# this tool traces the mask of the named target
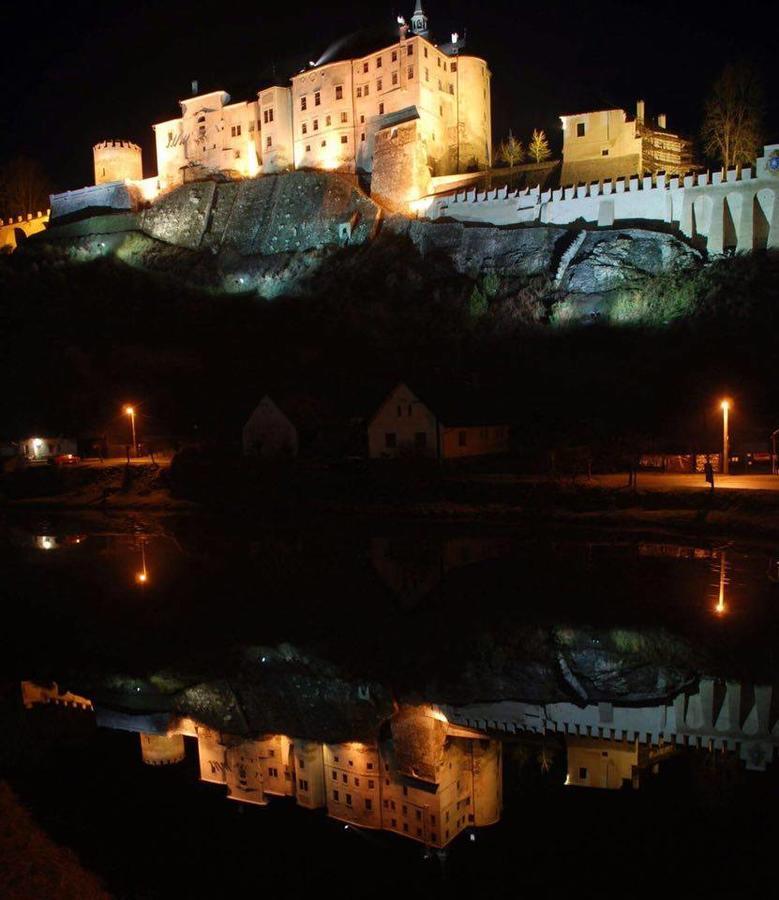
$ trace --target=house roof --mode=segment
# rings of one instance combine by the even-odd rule
[[[411,385],[400,381],[387,394],[381,404],[377,407],[376,412],[381,408],[389,397],[399,386],[404,385],[423,402],[426,404],[442,425],[450,427],[465,426],[485,426],[501,424],[507,424],[509,420],[505,402],[496,396],[495,392],[456,382],[416,382]]]

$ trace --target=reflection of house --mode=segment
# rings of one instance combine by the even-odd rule
[[[506,420],[490,411],[491,401],[485,395],[464,388],[438,389],[432,388],[425,392],[427,403],[403,383],[398,383],[384,400],[368,423],[369,456],[374,459],[407,456],[447,459],[502,453],[508,450],[508,426]]]
[[[568,736],[566,742],[568,761],[568,775],[566,783],[572,785],[600,788],[615,789],[628,785],[638,787],[640,761],[640,746],[637,741],[615,742],[584,737]]]

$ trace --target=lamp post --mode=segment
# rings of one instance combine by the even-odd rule
[[[723,412],[723,460],[722,471],[725,475],[729,474],[729,416],[730,402],[724,399],[721,404],[721,408]]]
[[[138,452],[136,439],[135,418],[135,412],[134,407],[129,405],[125,407],[124,412],[130,416],[132,432],[132,444],[134,453],[137,458]]]

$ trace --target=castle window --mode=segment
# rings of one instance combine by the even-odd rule
[[[204,115],[202,115],[198,117],[197,122],[200,123],[205,123],[206,119]]]
[[[366,98],[369,94],[369,85],[367,84],[365,85],[364,86],[364,94],[363,94]]]
[[[392,76],[392,85],[394,86],[398,84],[398,73],[393,71]]]
[[[301,111],[305,111],[307,108],[307,97],[303,96],[302,98],[301,96]]]
[[[382,58],[380,55],[376,60],[376,68],[381,68],[382,66]]]
[[[347,806],[351,806],[352,804],[352,798],[351,794],[345,794]]]
[[[443,68],[446,73],[447,70],[447,64],[445,61],[443,64]]]
[[[241,158],[241,154],[240,150],[236,150],[234,154],[234,158],[236,159],[240,159]]]
[[[427,68],[425,68],[425,81],[428,82],[429,82],[429,69]]]
[[[454,88],[453,84],[450,83],[448,87],[448,90],[450,95],[454,95]]]
[[[326,140],[323,140],[321,143],[321,147],[323,148],[326,147]]]
[[[452,72],[456,72],[457,70],[457,62],[453,61],[450,65],[450,71]]]
[[[366,73],[369,71],[369,64],[367,61],[363,63],[363,72]]]
[[[425,45],[424,50],[424,57],[427,58],[428,58],[428,49]]]
[[[413,55],[414,47],[413,43],[409,43],[407,47],[407,53],[408,57]]]
[[[365,134],[363,131],[360,138],[361,142],[364,142],[366,138]]]
[[[311,146],[310,144],[305,146],[305,152],[308,153],[311,151]]]
[[[586,123],[582,122],[578,122],[576,127],[577,129],[577,137],[581,137],[585,136],[586,130]]]
[[[331,116],[329,115],[327,115],[325,120],[326,124],[326,128],[327,127],[331,126]]]
[[[342,135],[341,138],[341,143],[344,144],[348,143],[348,136],[346,135]]]
[[[266,139],[266,147],[271,149],[272,145],[272,138],[269,134]]]
[[[362,96],[362,90],[361,86],[358,86],[356,89],[356,95],[358,98]]]
[[[365,117],[364,114],[361,114],[360,117],[360,122],[362,125],[365,121]]]
[[[379,110],[379,115],[383,115],[384,113],[384,103],[380,103],[379,105],[378,112]]]
[[[607,156],[609,155],[609,151],[608,148],[606,148],[602,150],[602,156]]]
[[[439,116],[442,117],[443,117],[443,108],[440,104],[439,106]]]
[[[318,130],[319,126],[319,120],[314,118],[313,123],[313,129],[314,131]]]
[[[366,811],[371,811],[372,809],[372,799],[366,797],[365,802],[365,807]]]
[[[337,803],[339,800],[339,792],[336,790],[334,790],[333,793],[333,798]]]
[[[307,132],[308,128],[307,123],[302,123],[301,130],[302,134],[307,134]]]
[[[321,102],[321,93],[317,90],[314,94],[314,98],[315,106],[319,106]]]
[[[274,113],[272,107],[263,111],[263,120],[265,124],[273,123],[274,118]]]
[[[340,84],[335,87],[335,99],[340,101],[343,97],[343,88]]]
[[[242,127],[240,124],[236,126],[236,136],[241,136],[242,131]]]
[[[407,72],[407,76],[410,81],[414,78],[414,70],[413,66],[409,66]]]
[[[253,133],[255,129],[255,124],[254,120],[253,120],[249,122],[248,129],[250,133]]]
[[[440,69],[441,66],[441,58],[439,57],[437,57],[437,64]]]
[[[441,79],[438,79],[438,90],[441,91],[443,90],[442,83]]]
[[[354,779],[354,783],[356,787],[359,787],[360,785],[360,781],[359,777],[355,777]]]
[[[396,50],[393,50],[391,56],[391,61],[393,62],[397,62],[398,55]]]
[[[347,123],[348,121],[348,114],[346,111],[342,111],[340,115],[340,119],[341,123]]]
[[[376,83],[376,87],[377,91],[381,91],[383,87],[383,79],[379,78]]]

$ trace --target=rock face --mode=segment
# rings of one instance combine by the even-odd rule
[[[235,182],[202,182],[185,185],[160,198],[152,207],[137,214],[101,216],[51,228],[28,242],[32,248],[55,244],[71,259],[80,261],[111,255],[138,268],[165,272],[194,285],[218,291],[253,293],[266,299],[284,294],[305,294],[316,290],[316,276],[326,265],[339,267],[339,255],[362,246],[366,252],[360,264],[371,267],[373,242],[398,240],[398,247],[412,247],[423,260],[442,262],[452,279],[477,280],[494,275],[510,289],[519,289],[530,279],[547,277],[550,288],[547,305],[560,304],[560,322],[597,317],[620,292],[636,291],[655,275],[700,265],[701,255],[672,233],[638,229],[582,229],[539,225],[511,227],[484,226],[444,220],[426,221],[395,215],[382,220],[382,211],[348,177],[330,173],[302,171]],[[378,252],[376,265],[383,275],[387,257]],[[404,266],[402,254],[397,255],[399,273]]]

